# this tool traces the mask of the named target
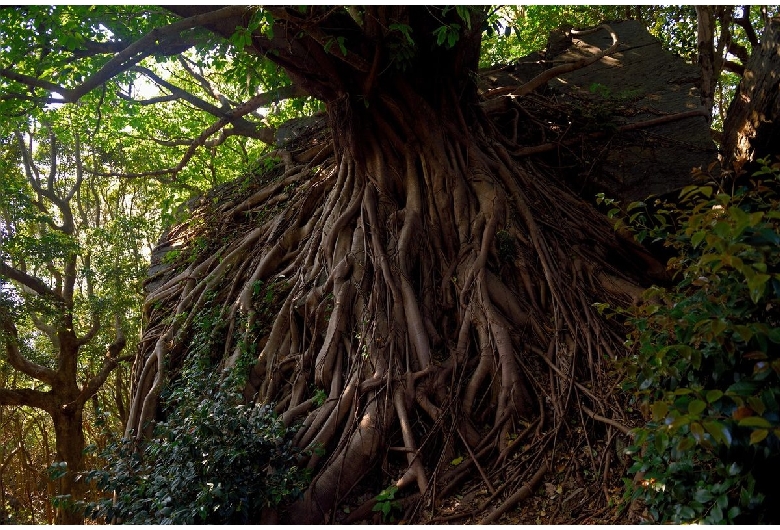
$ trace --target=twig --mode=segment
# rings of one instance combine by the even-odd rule
[[[602,416],[594,412],[585,405],[580,403],[580,408],[590,417],[595,420],[605,423],[614,427],[620,431],[625,435],[632,436],[632,432],[631,429],[615,420]]]
[[[460,429],[456,429],[471,458],[491,494],[495,495],[496,491],[474,454],[465,438],[460,431]]]

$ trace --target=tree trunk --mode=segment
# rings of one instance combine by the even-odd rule
[[[63,502],[58,503],[55,516],[55,524],[83,524],[83,513],[75,509],[74,502],[82,501],[85,490],[83,481],[77,480],[78,474],[82,471],[83,453],[85,446],[85,439],[83,427],[83,403],[77,402],[80,392],[76,378],[77,363],[79,347],[76,337],[72,330],[72,326],[66,327],[59,332],[60,349],[59,354],[60,363],[59,376],[54,386],[52,398],[55,401],[49,411],[53,421],[55,433],[55,463],[65,463],[65,470],[58,470],[56,484],[57,495],[61,497]]]
[[[83,481],[77,479],[78,473],[82,470],[83,452],[85,445],[82,423],[82,410],[80,409],[72,413],[61,413],[53,415],[53,419],[56,437],[56,462],[63,462],[67,465],[65,471],[57,480],[57,495],[67,497],[65,501],[58,504],[55,519],[55,524],[82,524],[84,520],[83,513],[75,508],[73,501],[82,501],[85,490]]]
[[[780,17],[775,17],[768,20],[763,36],[761,45],[754,48],[735,96],[729,108],[724,126],[723,152],[724,156],[724,168],[731,170],[735,166],[740,169],[745,164],[767,156],[777,155],[780,142],[780,57]]]
[[[443,471],[465,443],[493,472],[508,455],[507,441],[535,421],[537,442],[554,435],[581,404],[606,413],[613,398],[606,390],[604,358],[614,358],[623,340],[591,305],[595,300],[623,304],[638,297],[637,277],[644,272],[644,263],[633,255],[637,248],[616,236],[608,221],[529,162],[512,158],[488,120],[446,92],[432,98],[401,82],[367,107],[348,99],[329,103],[330,122],[336,137],[336,156],[300,188],[271,224],[248,232],[241,241],[223,250],[221,263],[198,262],[199,274],[181,293],[176,311],[194,314],[204,302],[202,293],[226,282],[243,287],[218,302],[247,314],[243,342],[265,341],[244,393],[263,403],[274,403],[288,424],[311,408],[311,390],[320,388],[329,394],[325,404],[307,414],[295,441],[302,447],[324,447],[327,457],[312,456],[307,465],[317,472],[304,497],[286,511],[285,521],[303,525],[329,521],[338,502],[382,461],[393,461],[399,472],[387,478],[399,488],[413,487],[426,496],[432,479],[445,487],[467,477]],[[179,334],[174,325],[160,335],[155,346],[139,365],[128,433],[142,433],[156,406],[161,369],[170,360],[170,338]],[[291,288],[266,340],[250,332],[260,312],[251,294],[256,282],[286,282]],[[401,446],[406,457],[399,463],[387,448]],[[224,278],[226,269],[241,270],[241,277]],[[244,217],[240,207],[231,211],[233,219]],[[170,282],[158,292],[171,292]]]

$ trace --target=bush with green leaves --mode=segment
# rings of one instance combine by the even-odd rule
[[[183,369],[179,381],[165,401],[175,404],[166,420],[157,424],[152,438],[138,452],[129,440],[123,440],[108,449],[104,455],[108,463],[107,469],[92,471],[87,478],[98,483],[99,487],[114,496],[88,508],[93,518],[136,524],[241,524],[257,522],[262,510],[299,496],[309,481],[308,470],[297,467],[299,451],[291,445],[290,433],[275,416],[269,406],[245,405],[234,379],[218,381],[219,375],[205,355],[194,356]]]
[[[652,520],[659,523],[720,522],[780,523],[780,490],[776,483],[780,466],[780,201],[780,164],[764,160],[752,179],[743,178],[727,183],[690,186],[681,191],[679,206],[662,205],[661,210],[650,211],[643,202],[628,206],[629,224],[643,237],[662,238],[677,254],[668,263],[676,275],[675,287],[648,289],[645,303],[630,313],[632,357],[626,362],[626,386],[650,421],[635,432],[632,473],[641,472],[644,476],[636,483],[627,478],[629,499],[642,499]]]

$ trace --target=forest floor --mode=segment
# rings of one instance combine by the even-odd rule
[[[580,427],[574,429],[568,442],[558,446],[552,458],[552,464],[530,496],[522,500],[491,523],[496,524],[550,525],[567,524],[628,524],[636,522],[629,514],[628,504],[623,499],[625,488],[624,481],[631,458],[624,454],[625,438],[616,434],[609,445],[589,445]],[[439,502],[435,511],[431,511],[430,502],[418,504],[415,520],[422,524],[479,524],[506,500],[525,485],[521,484],[512,486],[498,483],[490,485],[496,493],[492,494],[476,469],[473,478],[457,493]],[[403,515],[394,509],[387,518],[377,511],[357,521],[354,516],[359,507],[370,501],[375,490],[368,489],[364,492],[355,492],[333,517],[334,523],[403,524],[410,511]],[[593,467],[607,471],[599,474],[592,472]],[[514,458],[522,458],[521,451]],[[578,438],[581,442],[570,443]]]

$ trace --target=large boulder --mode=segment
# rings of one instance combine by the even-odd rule
[[[717,150],[712,140],[706,111],[701,103],[698,86],[700,68],[667,51],[637,20],[609,24],[620,40],[617,52],[583,68],[556,76],[535,93],[555,102],[561,112],[569,112],[569,123],[560,123],[561,136],[545,141],[561,146],[551,150],[550,163],[575,168],[571,179],[573,186],[595,189],[625,200],[636,200],[673,191],[690,183],[691,168],[705,166],[717,159]],[[553,32],[546,50],[521,59],[510,69],[502,68],[486,76],[487,89],[524,83],[548,69],[593,56],[613,45],[609,31],[603,29],[584,36],[571,35],[568,30]]]
[[[652,194],[662,194],[689,184],[691,168],[709,165],[717,155],[698,90],[699,67],[663,49],[660,42],[637,21],[626,21],[612,25],[620,41],[617,54],[606,57],[589,67],[566,74],[552,81],[550,85],[570,97],[588,101],[593,105],[614,105],[615,126],[637,123],[699,110],[701,115],[675,120],[645,128],[615,134],[610,145],[598,162],[599,172],[593,176],[606,188],[613,189],[625,198],[640,199]],[[610,46],[612,39],[605,30],[574,40],[572,47],[557,58],[561,60],[574,60]]]

